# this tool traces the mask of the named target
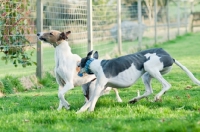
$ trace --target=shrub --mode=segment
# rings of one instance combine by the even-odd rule
[[[3,85],[2,81],[0,81],[0,92],[3,92],[4,90],[4,83]]]
[[[0,52],[3,52],[4,54],[1,59],[3,62],[4,60],[7,64],[10,60],[16,68],[20,63],[23,67],[30,66],[37,63],[32,61],[30,56],[34,55],[33,54],[33,50],[30,54],[25,50],[29,47],[30,47],[30,43],[28,39],[26,38],[25,34],[29,34],[30,33],[30,29],[28,25],[29,21],[28,17],[30,16],[31,11],[29,8],[30,1],[29,0],[25,0],[22,2],[17,2],[17,0],[12,1],[6,0],[2,2],[1,1],[0,10]]]
[[[21,92],[24,91],[25,88],[23,86],[17,77],[14,77],[10,75],[5,76],[2,80],[1,80],[3,84],[4,88],[2,90],[3,93],[9,94],[17,92]]]
[[[39,83],[43,85],[45,87],[52,88],[53,86],[53,88],[57,87],[57,85],[55,77],[53,76],[54,75],[48,72],[46,72],[43,78],[39,80]]]

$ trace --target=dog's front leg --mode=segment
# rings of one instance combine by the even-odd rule
[[[104,85],[100,85],[98,82],[98,80],[96,83],[95,90],[92,96],[87,103],[83,106],[82,106],[80,110],[75,113],[79,113],[84,112],[89,108],[90,113],[92,111],[94,111],[95,106],[98,99],[101,95],[104,89]]]
[[[89,101],[88,101],[81,107],[79,111],[75,112],[78,114],[79,113],[85,112],[87,110],[91,103],[91,99],[90,97]]]
[[[97,83],[94,93],[91,98],[92,99],[91,102],[89,109],[90,112],[94,111],[95,106],[98,99],[100,97],[104,90],[104,86],[102,86],[98,84]]]

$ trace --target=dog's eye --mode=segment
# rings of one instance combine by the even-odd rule
[[[50,33],[50,35],[53,35],[53,33]]]

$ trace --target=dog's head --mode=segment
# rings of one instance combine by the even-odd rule
[[[84,73],[91,74],[93,74],[90,70],[89,66],[91,62],[95,59],[98,59],[98,53],[96,50],[94,54],[93,53],[93,58],[91,57],[93,52],[94,51],[90,51],[85,58],[80,59],[82,60],[76,65],[79,67],[80,67],[80,71],[79,71],[78,75],[82,77]]]
[[[47,42],[51,44],[58,44],[59,41],[66,40],[68,39],[68,35],[72,32],[70,31],[66,32],[62,32],[54,30],[52,30],[48,32],[41,32],[37,33],[38,38],[39,40]]]

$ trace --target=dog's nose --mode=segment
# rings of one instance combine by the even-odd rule
[[[40,36],[40,33],[37,33],[37,36]]]

